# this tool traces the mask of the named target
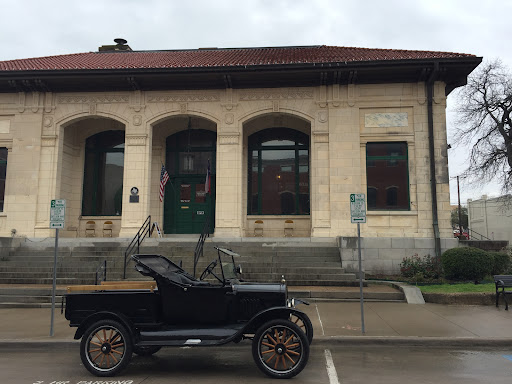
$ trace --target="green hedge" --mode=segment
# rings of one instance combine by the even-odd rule
[[[492,273],[494,266],[494,256],[486,251],[477,248],[469,247],[463,247],[459,248],[453,248],[444,252],[441,257],[441,261],[445,277],[451,280],[465,280],[480,281],[487,275]]]
[[[493,265],[492,274],[495,275],[503,274],[507,273],[511,263],[510,256],[508,253],[502,252],[498,252],[491,251],[487,252],[493,257]]]

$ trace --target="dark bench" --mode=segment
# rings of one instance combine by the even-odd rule
[[[508,288],[512,288],[512,275],[495,275],[494,278],[496,289],[496,307],[498,307],[498,302],[500,293],[503,297],[506,305],[506,310],[508,310],[508,307],[507,294],[512,294],[512,291],[507,291],[504,289]],[[501,292],[500,290],[501,287]]]

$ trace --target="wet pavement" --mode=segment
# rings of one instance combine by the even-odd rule
[[[307,313],[313,324],[316,343],[326,344],[339,342],[352,343],[394,342],[407,343],[430,342],[434,344],[448,344],[457,345],[477,343],[481,345],[499,345],[512,344],[512,311],[505,311],[503,305],[498,308],[491,306],[472,306],[429,304],[418,305],[399,302],[364,302],[365,335],[362,334],[360,302],[347,302],[327,301],[325,302],[312,302],[309,306],[301,305],[297,308]],[[60,303],[55,312],[54,329],[54,336],[50,337],[51,308],[14,308],[0,309],[0,345],[7,343],[56,342],[63,343],[77,343],[73,338],[76,328],[70,328],[68,322],[60,312]]]

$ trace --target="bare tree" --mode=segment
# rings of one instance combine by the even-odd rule
[[[471,147],[468,165],[462,176],[471,181],[484,183],[496,179],[500,184],[504,195],[512,190],[512,74],[497,60],[483,64],[468,79],[468,83],[459,93],[459,126],[455,134],[456,143]]]

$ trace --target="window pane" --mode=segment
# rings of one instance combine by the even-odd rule
[[[249,204],[248,202],[249,210],[249,214],[258,214],[258,151],[252,151],[251,163],[249,165],[250,172],[249,175],[250,184],[249,185]]]
[[[179,152],[179,174],[202,174],[206,175],[207,170],[208,166],[208,159],[210,159],[210,172],[213,173],[212,154],[211,152]]]
[[[267,150],[262,152],[262,189],[262,201],[261,214],[290,214],[295,213],[295,150]],[[282,171],[282,166],[290,171]]]
[[[389,156],[393,157],[400,156],[407,156],[407,147],[406,143],[402,143],[367,143],[367,156]]]
[[[4,208],[5,190],[6,173],[7,163],[7,156],[8,152],[7,148],[0,148],[0,212],[3,212]]]
[[[309,175],[309,136],[301,132],[287,128],[268,128],[249,136],[250,158],[248,168],[248,181],[249,185],[248,202],[248,214],[276,215],[310,214]]]
[[[299,156],[299,214],[310,214],[309,183],[309,155],[307,150],[298,150]]]
[[[195,185],[196,189],[195,194],[195,202],[198,203],[205,203],[206,201],[206,194],[205,189],[205,185],[204,183],[202,184],[197,184]]]
[[[183,203],[190,203],[191,199],[191,185],[189,184],[181,184],[180,189],[180,202]]]
[[[409,202],[408,168],[407,161],[407,143],[367,143],[367,181],[368,209],[383,210],[406,210],[410,209]],[[373,153],[374,158],[369,157]]]
[[[100,182],[99,187],[103,199],[100,204],[99,209],[102,215],[120,215],[121,213],[124,163],[124,153],[115,152],[117,153],[107,153],[105,157],[105,169],[104,178]]]
[[[82,215],[105,215],[110,216],[121,215],[122,211],[122,198],[124,163],[124,131],[106,131],[90,137],[86,141],[86,150],[84,168],[83,200],[82,211]]]

